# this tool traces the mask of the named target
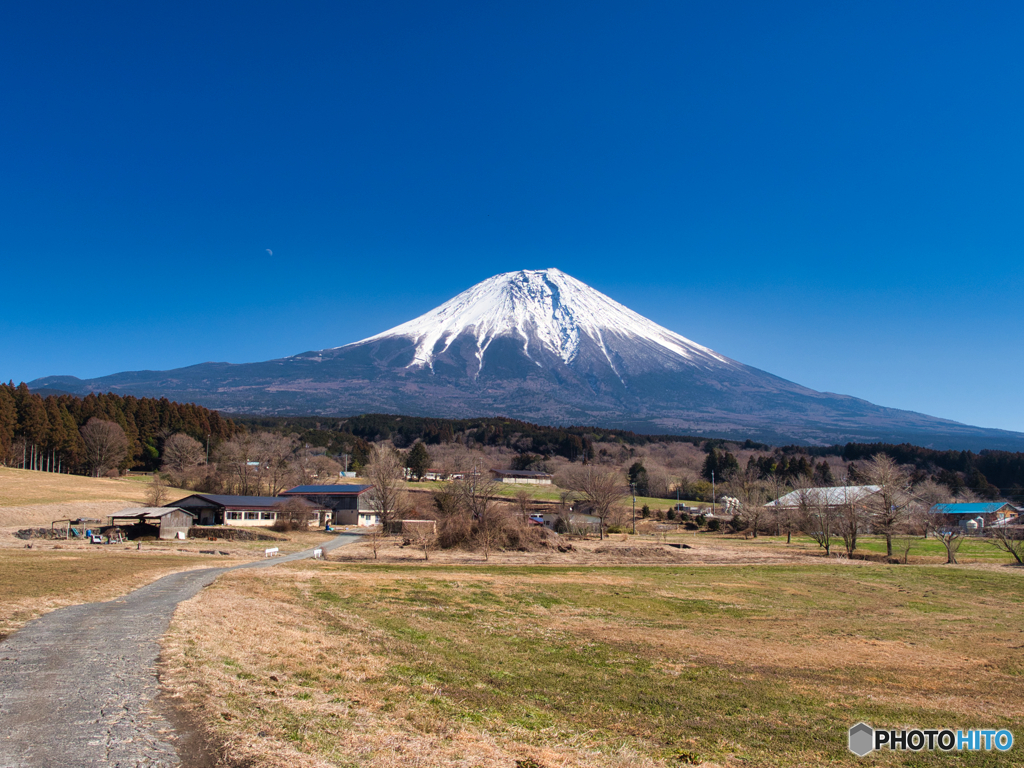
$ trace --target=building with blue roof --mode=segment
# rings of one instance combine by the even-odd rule
[[[1018,509],[1006,502],[963,502],[961,503],[951,503],[935,504],[930,508],[929,513],[944,518],[947,523],[966,527],[969,522],[974,521],[980,529],[985,526],[998,526],[1007,525],[1018,517]]]

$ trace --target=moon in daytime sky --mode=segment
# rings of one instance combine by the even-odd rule
[[[272,250],[268,248],[266,251],[268,254],[272,256],[273,254]]]

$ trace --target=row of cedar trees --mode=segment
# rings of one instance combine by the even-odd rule
[[[45,397],[30,392],[26,384],[9,383],[0,385],[0,465],[79,473],[89,469],[87,452],[81,429],[93,418],[115,423],[123,429],[128,441],[128,452],[118,469],[156,469],[160,462],[160,448],[164,439],[174,433],[184,433],[206,445],[209,436],[211,451],[221,442],[234,436],[240,430],[231,420],[221,417],[218,413],[196,405],[172,402],[166,399],[139,398],[112,394],[91,394],[82,398],[71,395],[52,395]]]

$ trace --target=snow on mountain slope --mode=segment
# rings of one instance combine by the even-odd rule
[[[578,355],[583,337],[589,338],[599,347],[614,370],[615,364],[605,338],[611,333],[620,337],[646,340],[693,364],[711,362],[737,368],[739,364],[649,320],[583,283],[557,269],[517,271],[498,275],[475,285],[434,310],[389,330],[346,347],[389,338],[405,337],[415,341],[415,355],[408,367],[433,367],[434,360],[462,335],[471,334],[475,339],[480,367],[488,347],[497,338],[511,336],[521,340],[523,352],[533,360],[531,345],[539,345],[570,366]]]
[[[456,418],[499,416],[546,424],[588,424],[652,433],[701,434],[755,439],[776,444],[798,442],[825,445],[848,442],[907,442],[939,448],[1022,450],[1024,434],[978,428],[920,414],[887,408],[848,396],[818,392],[722,356],[648,320],[557,269],[507,273],[485,280],[421,317],[354,344],[256,363],[207,363],[173,370],[126,372],[84,381],[68,376],[47,377],[30,383],[32,389],[57,389],[78,394],[109,391],[148,397],[164,397],[242,413],[340,416],[359,413],[389,413]]]

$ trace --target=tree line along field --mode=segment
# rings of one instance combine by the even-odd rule
[[[435,766],[802,766],[866,764],[846,750],[846,728],[861,720],[884,728],[1006,728],[1020,735],[1024,712],[1019,692],[1023,673],[1020,570],[824,564],[815,566],[570,567],[562,568],[294,565],[276,572],[232,573],[179,611],[165,645],[165,680],[224,746],[229,764],[384,766],[419,764]],[[1010,765],[1014,753],[875,753],[871,765]]]
[[[226,417],[199,406],[106,393],[81,397],[65,394],[41,395],[10,383],[0,385],[0,465],[76,473],[165,469],[174,475],[170,481],[208,492],[245,492],[252,479],[245,476],[240,461],[262,461],[266,466],[288,464],[288,483],[320,480],[342,465],[357,470],[364,466],[374,442],[386,441],[405,452],[418,442],[429,447],[432,461],[443,463],[459,451],[472,453],[471,460],[502,468],[543,468],[555,473],[573,462],[592,461],[625,469],[639,460],[647,472],[639,496],[670,500],[676,488],[691,500],[710,500],[710,459],[714,459],[720,481],[755,466],[761,478],[806,476],[823,486],[847,476],[856,481],[856,464],[882,452],[908,468],[915,483],[927,478],[944,485],[954,496],[969,492],[984,498],[1024,499],[1024,454],[1001,451],[938,451],[910,445],[852,444],[831,447],[771,446],[749,440],[735,441],[698,436],[641,435],[628,431],[585,426],[547,427],[510,419],[442,419],[374,414],[340,417]],[[123,434],[124,449],[113,462],[101,458],[85,438],[85,431],[92,421],[107,423]],[[239,451],[238,438],[262,433],[273,435]],[[255,493],[273,493],[278,483],[256,483]]]

